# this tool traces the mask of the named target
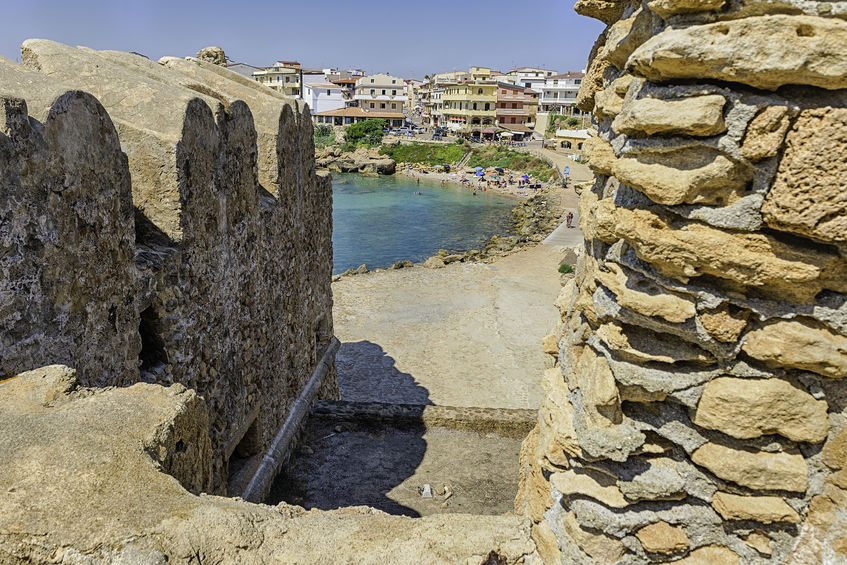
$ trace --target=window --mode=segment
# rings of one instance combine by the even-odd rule
[[[482,95],[483,93],[483,89],[481,88],[479,88],[477,92],[478,95]]]
[[[371,83],[374,83],[374,79],[372,77],[370,80]]]
[[[397,91],[396,90],[392,90],[392,95],[396,95],[397,93]]]
[[[370,93],[372,96],[375,95],[375,89],[372,89],[371,88]]]
[[[477,103],[473,103],[473,110],[477,110]]]
[[[574,82],[575,85],[577,85],[581,84],[581,79],[575,79]]]
[[[381,109],[385,109],[386,106],[385,103],[380,103],[380,107]]]
[[[375,106],[375,105],[372,101],[370,104],[370,108],[374,108]]]
[[[392,103],[391,106],[392,109],[396,109],[396,103]]]
[[[381,92],[382,95],[385,95],[386,94],[386,90],[384,89],[382,89]]]
[[[327,96],[331,95],[331,91],[328,89],[327,88],[326,93]]]
[[[490,103],[486,102],[484,106],[484,110],[486,110],[486,111],[490,109]]]

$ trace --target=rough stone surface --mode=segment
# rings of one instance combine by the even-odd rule
[[[781,379],[759,379],[719,377],[706,384],[692,421],[697,425],[722,432],[737,438],[747,439],[769,434],[779,434],[791,440],[818,443],[825,439],[829,430],[826,402],[816,400],[798,386]]]
[[[221,66],[226,67],[226,58],[224,50],[218,46],[212,46],[201,49],[197,54],[197,59]]]
[[[652,0],[647,4],[650,9],[665,19],[676,15],[710,11],[719,10],[726,4],[726,0]]]
[[[47,92],[73,88],[93,93],[103,106],[91,109],[92,118],[73,127],[74,143],[65,143],[66,165],[53,158],[56,191],[51,239],[72,227],[76,235],[62,244],[63,263],[44,256],[48,270],[42,280],[51,284],[62,312],[54,325],[45,301],[43,314],[16,330],[14,353],[3,342],[2,363],[26,369],[50,361],[78,367],[83,384],[124,385],[137,381],[183,384],[199,393],[209,405],[214,482],[207,492],[226,493],[231,457],[262,457],[312,373],[332,333],[330,275],[332,266],[330,180],[315,174],[311,118],[291,100],[268,94],[252,81],[216,65],[195,61],[193,74],[185,74],[135,54],[75,48],[44,40],[28,40],[22,47],[22,60],[32,73],[8,61],[0,61],[4,89],[32,102],[36,113],[45,115]],[[53,357],[38,353],[43,337],[58,329],[67,345],[53,347]],[[29,181],[17,181],[3,162],[3,195],[20,193]],[[85,183],[87,197],[65,188],[67,196],[76,200],[62,212],[61,183],[75,184],[74,177]],[[27,225],[28,206],[14,207],[10,225]],[[32,273],[8,273],[14,285],[32,285]],[[86,324],[95,324],[113,345],[86,333]],[[332,368],[322,395],[338,394]],[[45,234],[33,231],[24,238],[34,247]],[[109,138],[106,111],[118,131]],[[95,375],[86,359],[100,359]],[[35,365],[28,358],[37,353],[42,360]],[[56,130],[57,139],[70,135]],[[71,295],[85,302],[67,301]],[[131,177],[131,195],[125,190]],[[32,194],[33,203],[44,199]]]
[[[796,492],[805,492],[808,485],[808,468],[801,454],[797,453],[775,453],[743,451],[715,443],[707,443],[692,453],[692,461],[706,468],[720,478],[754,489],[781,490]]]
[[[645,551],[653,553],[674,553],[688,549],[690,541],[682,528],[672,526],[666,522],[662,521],[643,527],[636,532],[636,536],[641,543]]]
[[[675,561],[679,565],[713,565],[719,563],[723,565],[739,565],[740,561],[738,555],[727,547],[710,545],[712,546],[707,546],[701,547],[693,551],[685,558]]]
[[[782,144],[786,133],[791,123],[788,108],[784,106],[768,106],[758,113],[748,126],[746,131],[741,149],[743,156],[752,161],[756,161],[776,155]]]
[[[794,368],[812,371],[831,378],[842,378],[847,376],[847,338],[819,325],[797,320],[778,320],[746,334],[743,351],[752,357],[776,366]]]
[[[847,193],[844,189],[847,184],[847,162],[844,148],[847,144],[847,108],[825,108],[802,111],[786,136],[784,154],[780,162],[776,177],[762,207],[762,213],[766,224],[775,229],[792,232],[827,242],[847,242]],[[782,124],[775,131],[784,130]]]
[[[767,524],[774,522],[784,522],[797,523],[801,520],[799,516],[782,498],[771,496],[760,496],[752,497],[735,495],[723,492],[716,492],[712,500],[713,506],[724,519],[731,520],[751,520]]]
[[[726,343],[732,343],[736,342],[743,332],[747,324],[750,312],[746,310],[731,308],[728,303],[724,303],[717,308],[704,311],[698,314],[698,318],[706,331],[717,340]]]
[[[614,485],[614,481],[609,482],[606,478],[600,475],[579,474],[571,470],[561,473],[554,473],[550,479],[551,484],[562,494],[566,496],[577,495],[586,496],[597,500],[608,506],[615,508],[624,508],[630,504],[624,497],[618,488]]]
[[[630,135],[678,134],[696,136],[711,136],[727,131],[723,117],[724,97],[720,95],[707,95],[667,101],[653,98],[644,98],[633,101],[617,115],[612,125],[614,132]]]
[[[654,81],[677,79],[712,79],[740,83],[762,89],[774,90],[785,85],[807,85],[831,90],[847,88],[847,54],[842,48],[847,42],[847,22],[837,20],[805,16],[772,15],[689,27],[681,29],[668,29],[652,38],[635,50],[626,66],[635,74]]]

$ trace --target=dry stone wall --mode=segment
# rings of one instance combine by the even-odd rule
[[[308,380],[332,334],[331,301],[331,186],[328,178],[315,175],[311,121],[308,110],[257,85],[250,90],[236,73],[200,60],[192,63],[204,76],[192,75],[134,54],[75,48],[44,40],[28,40],[22,48],[24,67],[0,60],[0,89],[56,113],[56,104],[45,103],[43,92],[79,89],[91,94],[77,95],[100,110],[98,129],[79,118],[80,127],[52,126],[51,118],[35,129],[58,141],[39,150],[18,150],[17,162],[3,163],[4,197],[3,231],[11,249],[2,260],[16,269],[4,272],[4,296],[32,302],[22,320],[11,305],[1,323],[14,325],[15,333],[3,332],[2,372],[9,375],[51,362],[75,366],[84,385],[123,385],[138,381],[166,384],[179,383],[196,391],[209,407],[209,431],[213,455],[211,479],[203,491],[226,493],[230,458],[261,458]],[[322,396],[337,396],[336,376],[330,372]],[[6,174],[16,168],[32,176],[43,169],[42,177],[20,179]],[[64,197],[36,198],[45,186]],[[87,320],[65,296],[83,302]],[[38,275],[41,263],[51,278]]]
[[[847,3],[790,1],[578,0],[576,10],[608,24],[594,47],[579,98],[581,108],[594,113],[597,133],[590,141],[589,161],[596,181],[581,188],[580,220],[586,241],[575,274],[558,299],[563,322],[557,366],[544,375],[546,393],[537,425],[524,444],[521,461],[522,486],[515,506],[534,521],[533,535],[547,563],[837,563],[847,561],[846,421],[847,313]]]

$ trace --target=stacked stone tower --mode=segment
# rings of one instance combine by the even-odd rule
[[[524,443],[518,510],[530,515],[539,549],[548,563],[834,563],[847,561],[847,385],[847,168],[847,3],[841,2],[698,0],[579,0],[576,11],[609,24],[593,48],[578,104],[597,118],[588,161],[596,180],[580,194],[580,224],[586,240],[574,279],[565,286],[559,301],[563,322],[558,365],[545,374],[546,395],[536,428]]]

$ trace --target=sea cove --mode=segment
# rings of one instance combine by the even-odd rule
[[[443,186],[436,180],[409,178],[401,175],[370,177],[354,174],[335,174],[333,178],[333,232],[334,274],[365,264],[370,268],[388,267],[400,260],[422,261],[442,249],[458,252],[481,248],[492,235],[507,233],[512,221],[511,209],[519,202],[513,197],[489,192],[478,192],[475,196],[471,190],[452,183]]]

